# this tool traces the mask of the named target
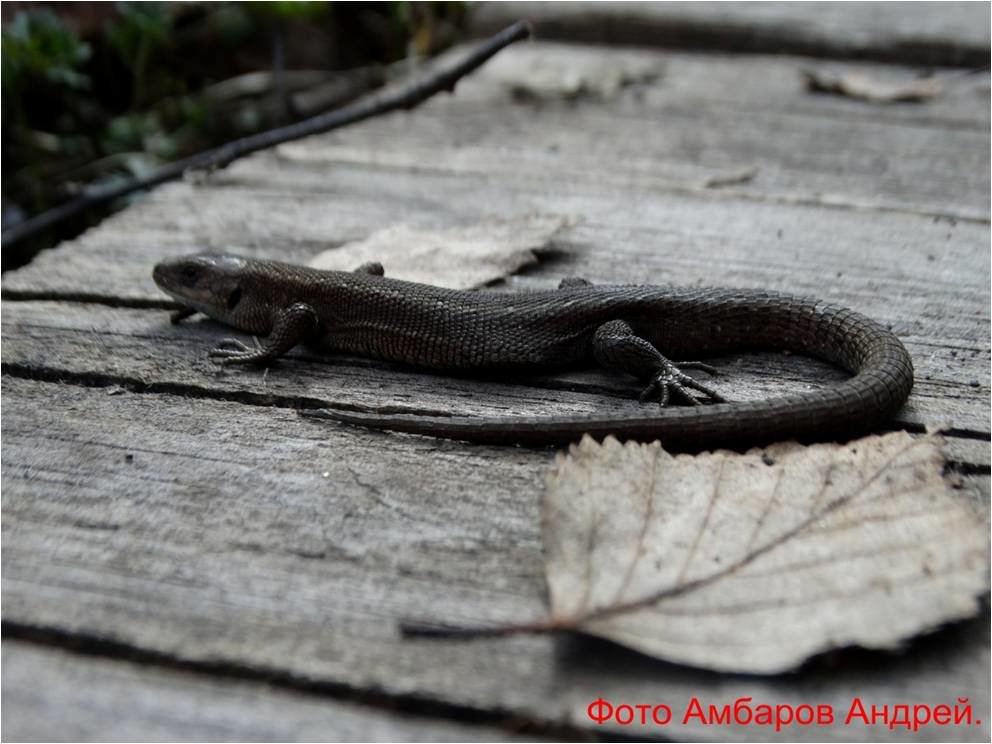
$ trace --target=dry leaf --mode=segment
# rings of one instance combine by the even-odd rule
[[[439,228],[426,228],[403,225],[394,226],[377,231],[365,239],[322,252],[309,261],[314,268],[336,270],[352,270],[364,263],[374,261],[382,263],[388,277],[459,289],[477,288],[514,273],[524,266],[538,262],[536,252],[547,247],[554,236],[567,222],[561,217],[541,216],[526,216],[517,219],[489,220],[466,226]]]
[[[941,475],[943,460],[938,436],[912,437],[902,432],[860,439],[845,446],[782,444],[742,455],[724,451],[693,456],[667,454],[660,445],[622,444],[609,437],[601,446],[587,436],[550,475],[544,518],[546,571],[551,597],[553,627],[575,629],[601,636],[667,660],[723,671],[771,673],[792,669],[814,654],[845,645],[892,649],[912,635],[977,613],[977,597],[988,589],[988,529],[951,491]]]
[[[596,50],[567,45],[548,43],[533,43],[514,48],[492,60],[477,76],[487,85],[493,83],[519,97],[544,100],[581,97],[610,98],[626,86],[654,81],[662,75],[663,69],[657,55],[630,50],[617,50],[607,64]]]
[[[720,188],[728,186],[745,184],[751,182],[758,174],[758,169],[754,167],[710,177],[703,182],[703,188]]]
[[[836,74],[824,71],[810,70],[801,70],[807,81],[807,88],[812,91],[841,95],[873,103],[918,102],[925,101],[937,95],[941,89],[940,81],[935,77],[919,78],[906,82],[888,83],[857,74]]]

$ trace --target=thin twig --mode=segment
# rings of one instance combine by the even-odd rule
[[[452,92],[458,80],[478,68],[505,47],[530,36],[532,26],[526,21],[518,21],[480,44],[456,64],[447,69],[438,69],[409,84],[376,92],[345,106],[296,123],[255,134],[167,164],[145,177],[114,186],[95,189],[3,231],[1,247],[6,248],[65,220],[89,208],[137,191],[143,190],[180,177],[189,169],[214,169],[223,167],[246,155],[290,141],[325,132],[395,110],[412,109],[439,92]]]

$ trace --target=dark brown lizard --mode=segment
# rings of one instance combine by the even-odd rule
[[[154,281],[186,308],[179,317],[199,311],[223,323],[267,338],[255,349],[235,339],[226,339],[209,354],[219,364],[268,364],[302,342],[330,351],[401,362],[440,371],[535,370],[599,365],[636,376],[646,385],[640,399],[666,406],[673,398],[687,404],[632,416],[607,413],[566,417],[521,417],[489,418],[378,414],[327,410],[322,415],[347,423],[446,438],[504,444],[561,444],[586,435],[661,441],[668,447],[687,448],[756,444],[790,438],[821,439],[861,434],[886,423],[908,398],[914,379],[910,355],[891,331],[855,311],[816,300],[757,290],[639,286],[594,286],[580,279],[564,280],[558,290],[515,293],[461,291],[384,278],[381,265],[369,263],[352,273],[324,271],[272,261],[204,254],[164,261],[154,268]],[[691,358],[757,349],[787,350],[829,360],[854,374],[847,381],[812,392],[757,401],[727,402],[713,389],[685,374],[682,369],[714,370],[698,361],[674,363],[669,358]]]

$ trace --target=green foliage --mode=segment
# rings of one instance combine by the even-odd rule
[[[55,15],[48,11],[18,15],[13,22],[4,27],[2,33],[2,83],[5,100],[11,100],[8,96],[16,98],[24,88],[34,81],[43,81],[56,85],[81,90],[89,89],[91,81],[81,68],[91,56],[91,46],[77,38]]]
[[[126,152],[143,151],[164,160],[177,157],[177,141],[167,134],[160,116],[154,111],[149,112],[137,112],[116,117],[109,122],[101,138],[101,150],[106,154],[114,154]]]
[[[295,20],[312,20],[327,15],[331,3],[323,2],[302,0],[298,2],[290,0],[275,0],[269,2],[251,3],[246,6],[252,11],[278,19]]]
[[[263,129],[288,123],[293,110],[280,72],[298,70],[341,70],[393,62],[408,55],[434,53],[454,41],[467,4],[431,2],[276,2],[118,2],[94,16],[108,20],[94,26],[92,13],[77,13],[72,3],[23,8],[2,30],[3,157],[3,211],[28,214],[50,208],[87,183],[106,183]],[[272,72],[269,90],[251,90],[222,98],[210,95],[219,82],[236,91],[244,74],[260,71]],[[64,19],[90,19],[84,39]]]
[[[133,64],[144,51],[150,47],[161,46],[168,40],[173,24],[167,3],[153,2],[123,2],[117,4],[118,18],[106,26],[105,36],[111,47],[115,49],[124,60]]]
[[[235,43],[240,41],[249,36],[256,23],[250,15],[243,3],[223,3],[218,6],[212,15],[212,24],[222,42]]]
[[[149,85],[147,78],[150,57],[168,46],[173,28],[173,17],[168,3],[152,2],[122,2],[117,5],[118,17],[106,27],[104,35],[110,47],[115,50],[132,76],[132,109],[144,105]]]

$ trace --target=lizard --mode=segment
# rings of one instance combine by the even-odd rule
[[[517,416],[503,417],[431,416],[322,409],[318,415],[347,424],[492,444],[560,445],[589,436],[662,441],[666,446],[685,449],[756,445],[789,438],[816,439],[851,437],[884,425],[905,402],[913,385],[913,360],[891,330],[853,310],[814,299],[761,290],[686,287],[594,285],[581,278],[566,278],[557,289],[517,292],[463,291],[387,278],[380,263],[367,263],[352,272],[326,271],[286,263],[227,254],[196,254],[162,261],[154,267],[153,281],[183,307],[173,317],[174,323],[197,312],[229,326],[266,338],[252,347],[235,338],[226,338],[208,354],[215,363],[268,365],[301,343],[330,352],[400,362],[441,373],[518,372],[598,366],[637,377],[644,386],[640,400],[659,406],[640,415],[601,413],[563,417]],[[671,360],[762,349],[791,351],[819,358],[844,368],[853,375],[840,383],[812,391],[753,401],[732,402],[683,370],[717,371],[698,360],[678,363]]]

